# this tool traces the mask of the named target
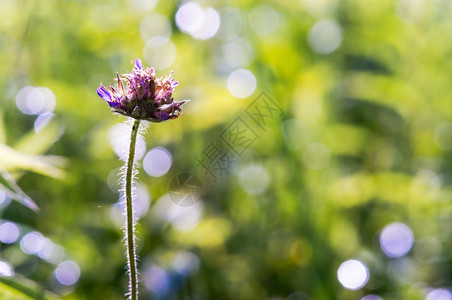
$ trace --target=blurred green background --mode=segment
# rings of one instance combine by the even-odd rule
[[[120,125],[126,117],[114,115],[95,92],[100,83],[114,83],[115,72],[124,73],[132,69],[131,61],[141,57],[145,65],[156,67],[158,76],[173,72],[179,82],[174,100],[191,99],[179,120],[149,125],[136,156],[143,161],[137,181],[138,246],[141,299],[365,299],[419,299],[440,300],[452,298],[452,205],[451,201],[452,167],[452,81],[452,3],[448,0],[391,0],[201,1],[192,2],[147,0],[114,1],[58,0],[0,0],[0,165],[2,173],[0,240],[0,299],[123,299],[127,288],[118,188],[119,158],[130,133]],[[181,193],[195,198],[195,205],[174,205],[174,181],[181,172],[192,176],[195,190],[184,186]],[[18,203],[27,199],[14,182],[41,208],[37,213]],[[236,139],[243,130],[247,131],[248,137]]]

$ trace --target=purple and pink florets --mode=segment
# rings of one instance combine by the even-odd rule
[[[190,100],[174,101],[172,94],[178,82],[171,78],[173,72],[168,76],[163,76],[160,78],[156,78],[154,68],[144,68],[140,59],[136,59],[134,63],[134,68],[132,72],[120,75],[117,72],[117,88],[108,85],[108,89],[101,85],[97,90],[98,95],[109,104],[113,111],[137,119],[147,120],[153,122],[160,122],[178,118],[182,113],[181,106]],[[124,87],[123,80],[126,80],[127,88]]]

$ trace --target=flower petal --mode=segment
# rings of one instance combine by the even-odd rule
[[[169,114],[167,112],[163,111],[158,111],[154,113],[154,117],[159,121],[164,121],[169,119]]]
[[[143,65],[142,61],[138,58],[136,59],[134,64],[136,69],[143,69]]]
[[[108,102],[111,102],[111,96],[109,92],[105,89],[105,87],[101,85],[97,90],[97,94],[104,100]]]

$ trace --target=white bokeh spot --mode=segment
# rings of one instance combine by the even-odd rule
[[[42,87],[34,87],[28,86],[21,89],[18,93],[16,97],[16,104],[19,109],[22,113],[30,115],[40,114],[53,111],[56,105],[56,97],[50,89]]]
[[[14,242],[18,239],[20,232],[18,227],[15,223],[9,222],[8,221],[3,223],[0,226],[0,242],[7,244],[10,244]]]
[[[227,88],[230,94],[238,98],[245,98],[253,94],[255,90],[257,85],[256,78],[252,72],[248,70],[244,69],[239,69],[232,72],[229,76],[227,80]]]
[[[172,162],[172,157],[170,153],[166,148],[162,147],[155,147],[149,151],[146,155],[143,160],[143,167],[146,173],[151,176],[156,177],[160,177],[166,174],[169,170],[171,166]]]
[[[143,56],[145,61],[156,69],[159,70],[165,69],[171,66],[174,62],[176,58],[177,54],[176,47],[172,41],[168,40],[168,38],[160,36],[151,38],[147,41],[143,49]]]
[[[346,288],[352,290],[356,290],[364,287],[367,282],[369,278],[369,272],[367,267],[365,264],[358,260],[351,259],[346,261],[342,263],[337,272],[338,279],[341,284]]]
[[[342,41],[342,29],[338,23],[334,21],[330,20],[321,20],[315,24],[310,30],[308,34],[308,42],[312,49],[316,52],[322,54],[328,54],[336,50],[340,45]]]
[[[220,16],[218,12],[214,9],[210,7],[203,9],[199,4],[192,2],[188,2],[179,7],[179,9],[177,10],[175,18],[176,24],[181,31],[188,33],[193,37],[200,40],[204,40],[214,37],[220,27]]]
[[[451,300],[452,298],[452,294],[449,290],[442,288],[436,288],[438,289],[433,289],[429,291],[427,295],[426,300]]]
[[[0,260],[0,277],[10,277],[14,276],[14,272],[12,267],[9,263]]]
[[[413,234],[411,230],[407,225],[400,223],[393,223],[386,226],[383,230],[380,236],[380,244],[383,251],[387,256],[395,258],[401,257],[407,254],[413,246],[414,240]]]
[[[80,269],[78,265],[74,262],[72,261],[64,261],[59,264],[55,270],[55,277],[60,284],[68,286],[73,285],[77,282],[80,276]]]

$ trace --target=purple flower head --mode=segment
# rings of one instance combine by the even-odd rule
[[[172,74],[158,78],[155,77],[155,70],[152,68],[144,68],[141,60],[137,59],[133,62],[134,68],[131,73],[121,74],[123,75],[116,74],[117,84],[115,88],[109,85],[106,89],[102,84],[97,90],[98,95],[109,104],[113,111],[137,119],[147,120],[153,122],[160,122],[178,118],[182,113],[181,106],[190,100],[175,101],[172,97],[173,92],[178,82],[171,78]],[[123,84],[124,80],[127,83],[125,88]]]

